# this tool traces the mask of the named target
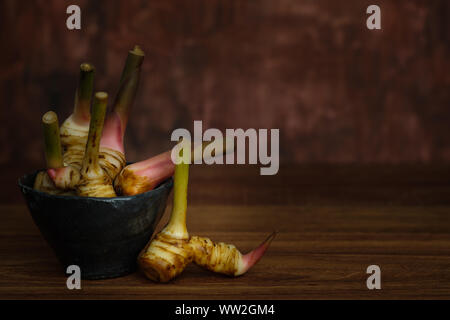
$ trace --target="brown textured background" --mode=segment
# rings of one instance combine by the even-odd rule
[[[147,53],[139,91],[126,136],[128,160],[135,161],[167,150],[171,131],[179,127],[191,128],[194,120],[203,120],[204,128],[280,128],[281,163],[421,163],[448,162],[450,158],[450,84],[449,39],[450,3],[446,0],[363,1],[299,0],[144,1],[140,0],[114,1],[37,0],[29,1],[1,0],[0,5],[0,32],[2,41],[0,79],[1,122],[0,131],[0,166],[13,183],[19,174],[44,166],[40,121],[40,116],[50,108],[56,110],[63,121],[71,112],[80,62],[89,61],[96,65],[96,88],[115,94],[126,53],[135,43],[140,44]],[[66,30],[66,6],[77,3],[82,9],[82,31]],[[366,28],[366,7],[374,3],[380,5],[382,12],[382,31],[371,31]]]

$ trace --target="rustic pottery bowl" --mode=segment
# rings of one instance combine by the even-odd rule
[[[136,260],[139,253],[149,240],[152,235],[157,224],[163,215],[168,197],[173,185],[171,178],[162,183],[155,189],[139,195],[110,198],[102,198],[50,195],[33,189],[34,180],[38,171],[19,178],[19,186],[23,194],[32,217],[43,236],[49,244],[64,267],[64,272],[69,265],[79,265],[82,279],[93,279],[112,278],[128,274],[136,270]]]

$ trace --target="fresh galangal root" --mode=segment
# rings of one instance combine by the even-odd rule
[[[121,77],[119,86],[119,90],[116,96],[111,113],[107,116],[100,144],[100,165],[113,181],[116,177],[126,165],[126,161],[124,149],[124,136],[132,106],[137,92],[140,76],[141,68],[145,55],[141,48],[136,45],[133,49],[129,51]]]
[[[75,168],[69,165],[61,168],[52,168],[47,170],[48,175],[54,183],[57,188],[63,190],[74,190],[79,183],[80,179],[80,171]]]
[[[115,197],[116,195],[110,178],[102,168],[99,163],[99,153],[100,141],[104,123],[108,97],[107,93],[103,92],[97,92],[95,95],[92,107],[90,124],[88,137],[82,165],[80,172],[80,181],[76,188],[77,194],[81,196],[98,197]]]
[[[196,264],[211,271],[231,276],[239,276],[245,273],[260,260],[274,238],[276,233],[274,232],[261,244],[254,250],[244,255],[233,245],[224,243],[223,242],[215,243],[209,239],[204,237],[192,236],[189,242],[193,255],[193,259]]]
[[[139,46],[135,46],[134,49],[129,51],[119,84],[119,89],[110,114],[106,116],[103,132],[100,143],[100,155],[99,164],[113,181],[126,164],[123,142],[125,132],[129,116],[135,97],[139,82],[141,66],[144,58],[144,53]],[[80,76],[75,98],[73,113],[65,120],[61,127],[61,136],[63,149],[64,163],[72,167],[77,170],[81,169],[83,162],[86,142],[88,137],[90,118],[90,108],[94,85],[94,67],[88,63],[83,63],[80,67]],[[53,180],[58,186],[58,177],[67,177],[69,173],[54,171],[49,173]]]
[[[185,268],[193,259],[192,251],[190,250],[189,241],[188,239],[177,239],[163,233],[160,233],[147,245],[141,253],[138,259],[138,262],[141,269],[148,278],[155,282],[167,282],[173,279],[183,272]]]
[[[186,224],[187,202],[187,193],[189,169],[189,164],[182,163],[175,165],[173,206],[169,222],[141,252],[138,258],[138,265],[148,278],[156,282],[168,282],[183,272],[186,266],[193,261],[197,264],[211,271],[232,276],[238,276],[243,274],[259,261],[269,246],[274,237],[275,233],[268,237],[263,243],[250,253],[243,255],[237,250],[235,246],[222,243],[217,244],[206,238],[194,236],[190,238]]]
[[[73,191],[69,190],[64,190],[57,188],[52,180],[45,171],[41,171],[36,175],[34,183],[33,188],[34,189],[38,191],[53,195],[75,195],[77,194]]]
[[[186,239],[175,239],[163,233],[158,234],[146,247],[139,257],[139,265],[146,276],[150,279],[156,282],[167,282],[173,279],[184,271],[185,267],[192,261],[199,266],[204,268],[210,271],[236,277],[244,274],[256,264],[262,257],[277,233],[273,232],[265,241],[252,251],[244,255],[233,245],[221,242],[215,243],[208,238],[195,236],[192,236],[188,242]]]
[[[66,184],[69,180],[64,178],[62,174],[56,181],[56,182],[50,174],[56,172],[56,170],[61,171],[67,171],[71,169],[70,167],[65,167],[63,161],[62,154],[62,150],[60,138],[58,117],[56,113],[52,111],[47,111],[42,118],[42,124],[44,140],[45,154],[47,168],[47,172],[43,171],[38,173],[35,179],[34,188],[39,191],[55,195],[70,195],[75,193],[73,192],[67,191]],[[79,174],[75,171],[73,179],[71,177],[70,181],[73,181],[79,178]]]
[[[142,251],[138,257],[138,263],[141,269],[148,278],[156,282],[167,282],[179,275],[192,260],[193,256],[189,244],[189,236],[186,225],[187,196],[187,192],[189,169],[189,164],[180,163],[176,165],[174,177],[174,197],[172,210],[169,222]]]
[[[158,155],[147,160],[135,163],[127,166],[119,173],[114,181],[114,187],[118,194],[127,196],[140,194],[153,189],[160,183],[172,176],[175,170],[175,165],[171,159],[171,151],[166,152]]]
[[[153,189],[161,183],[173,175],[175,170],[175,165],[172,159],[172,151],[181,145],[177,145],[173,149],[160,154],[145,160],[128,165],[119,173],[114,181],[114,187],[118,194],[129,196],[139,194]],[[195,163],[197,155],[201,158],[205,149],[211,147],[213,143],[215,147],[214,150],[213,157],[234,152],[234,145],[227,139],[209,142],[205,142],[191,151],[191,163]]]
[[[78,86],[76,91],[73,112],[63,123],[60,130],[61,132],[61,140],[63,148],[64,163],[73,167],[79,170],[81,167],[84,155],[85,147],[88,136],[90,117],[90,108],[94,85],[94,77],[95,69],[91,64],[87,63],[80,64],[80,73]]]

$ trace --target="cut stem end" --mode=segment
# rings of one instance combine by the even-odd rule
[[[79,82],[75,97],[74,110],[73,114],[74,120],[79,124],[83,124],[87,125],[89,123],[90,115],[90,111],[91,99],[93,91],[94,85],[94,77],[95,69],[92,64],[86,63],[80,64],[80,73]]]

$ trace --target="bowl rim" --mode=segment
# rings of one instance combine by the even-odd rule
[[[157,193],[162,191],[163,189],[167,188],[169,189],[173,187],[173,179],[174,178],[170,177],[159,184],[158,186],[151,190],[136,195],[128,196],[104,197],[86,197],[82,196],[62,195],[54,195],[44,192],[36,190],[31,187],[27,185],[23,182],[26,178],[33,175],[36,176],[40,172],[46,169],[42,169],[40,170],[36,170],[30,173],[25,174],[18,178],[18,184],[20,188],[25,190],[28,192],[35,193],[45,197],[58,199],[77,200],[82,200],[105,201],[126,201],[134,199],[141,197],[147,197],[153,193]]]

